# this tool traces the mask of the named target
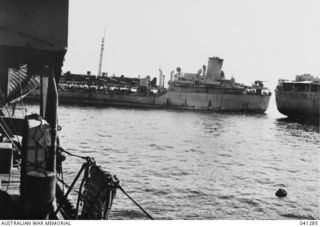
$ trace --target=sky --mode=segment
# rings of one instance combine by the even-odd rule
[[[235,77],[236,81],[241,83],[250,84],[255,80],[267,81],[266,86],[274,88],[279,78],[294,79],[296,74],[310,73],[320,78],[320,0],[133,0],[70,0],[69,7],[69,26],[68,49],[65,59],[63,70],[84,74],[88,71],[97,74],[99,64],[100,48],[105,26],[106,31],[102,72],[130,77],[145,76],[157,77],[160,66],[168,80],[170,72],[179,66],[183,72],[195,72],[208,62],[208,57],[217,56],[224,59],[223,70],[227,78]]]

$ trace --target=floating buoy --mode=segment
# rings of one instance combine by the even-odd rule
[[[286,197],[287,195],[287,193],[284,189],[280,188],[279,188],[277,192],[274,194],[278,197]]]

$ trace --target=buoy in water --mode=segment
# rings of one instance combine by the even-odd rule
[[[278,197],[286,197],[287,195],[287,193],[284,189],[280,188],[279,188],[277,192],[274,194]]]

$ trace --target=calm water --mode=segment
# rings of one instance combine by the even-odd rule
[[[77,154],[93,156],[104,169],[117,175],[124,189],[157,219],[313,219],[320,219],[319,199],[320,197],[319,168],[320,136],[318,126],[285,121],[277,111],[273,99],[266,115],[249,115],[223,114],[204,112],[188,112],[168,110],[149,110],[81,107],[73,106],[60,106],[59,111],[59,123],[62,127],[61,135],[62,147]],[[111,213],[111,219],[146,219],[143,213],[118,190]],[[69,156],[64,166],[65,174],[70,183],[83,162]],[[288,197],[280,199],[274,195],[279,187],[287,189]],[[35,110],[35,105],[29,107]]]

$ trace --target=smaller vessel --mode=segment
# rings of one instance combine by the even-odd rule
[[[275,91],[276,97],[276,104],[279,112],[291,118],[304,119],[308,117],[317,118],[319,117],[319,112],[320,104],[319,106],[320,98],[320,80],[309,74],[305,74],[301,75],[297,75],[294,81],[280,79],[277,86]]]

